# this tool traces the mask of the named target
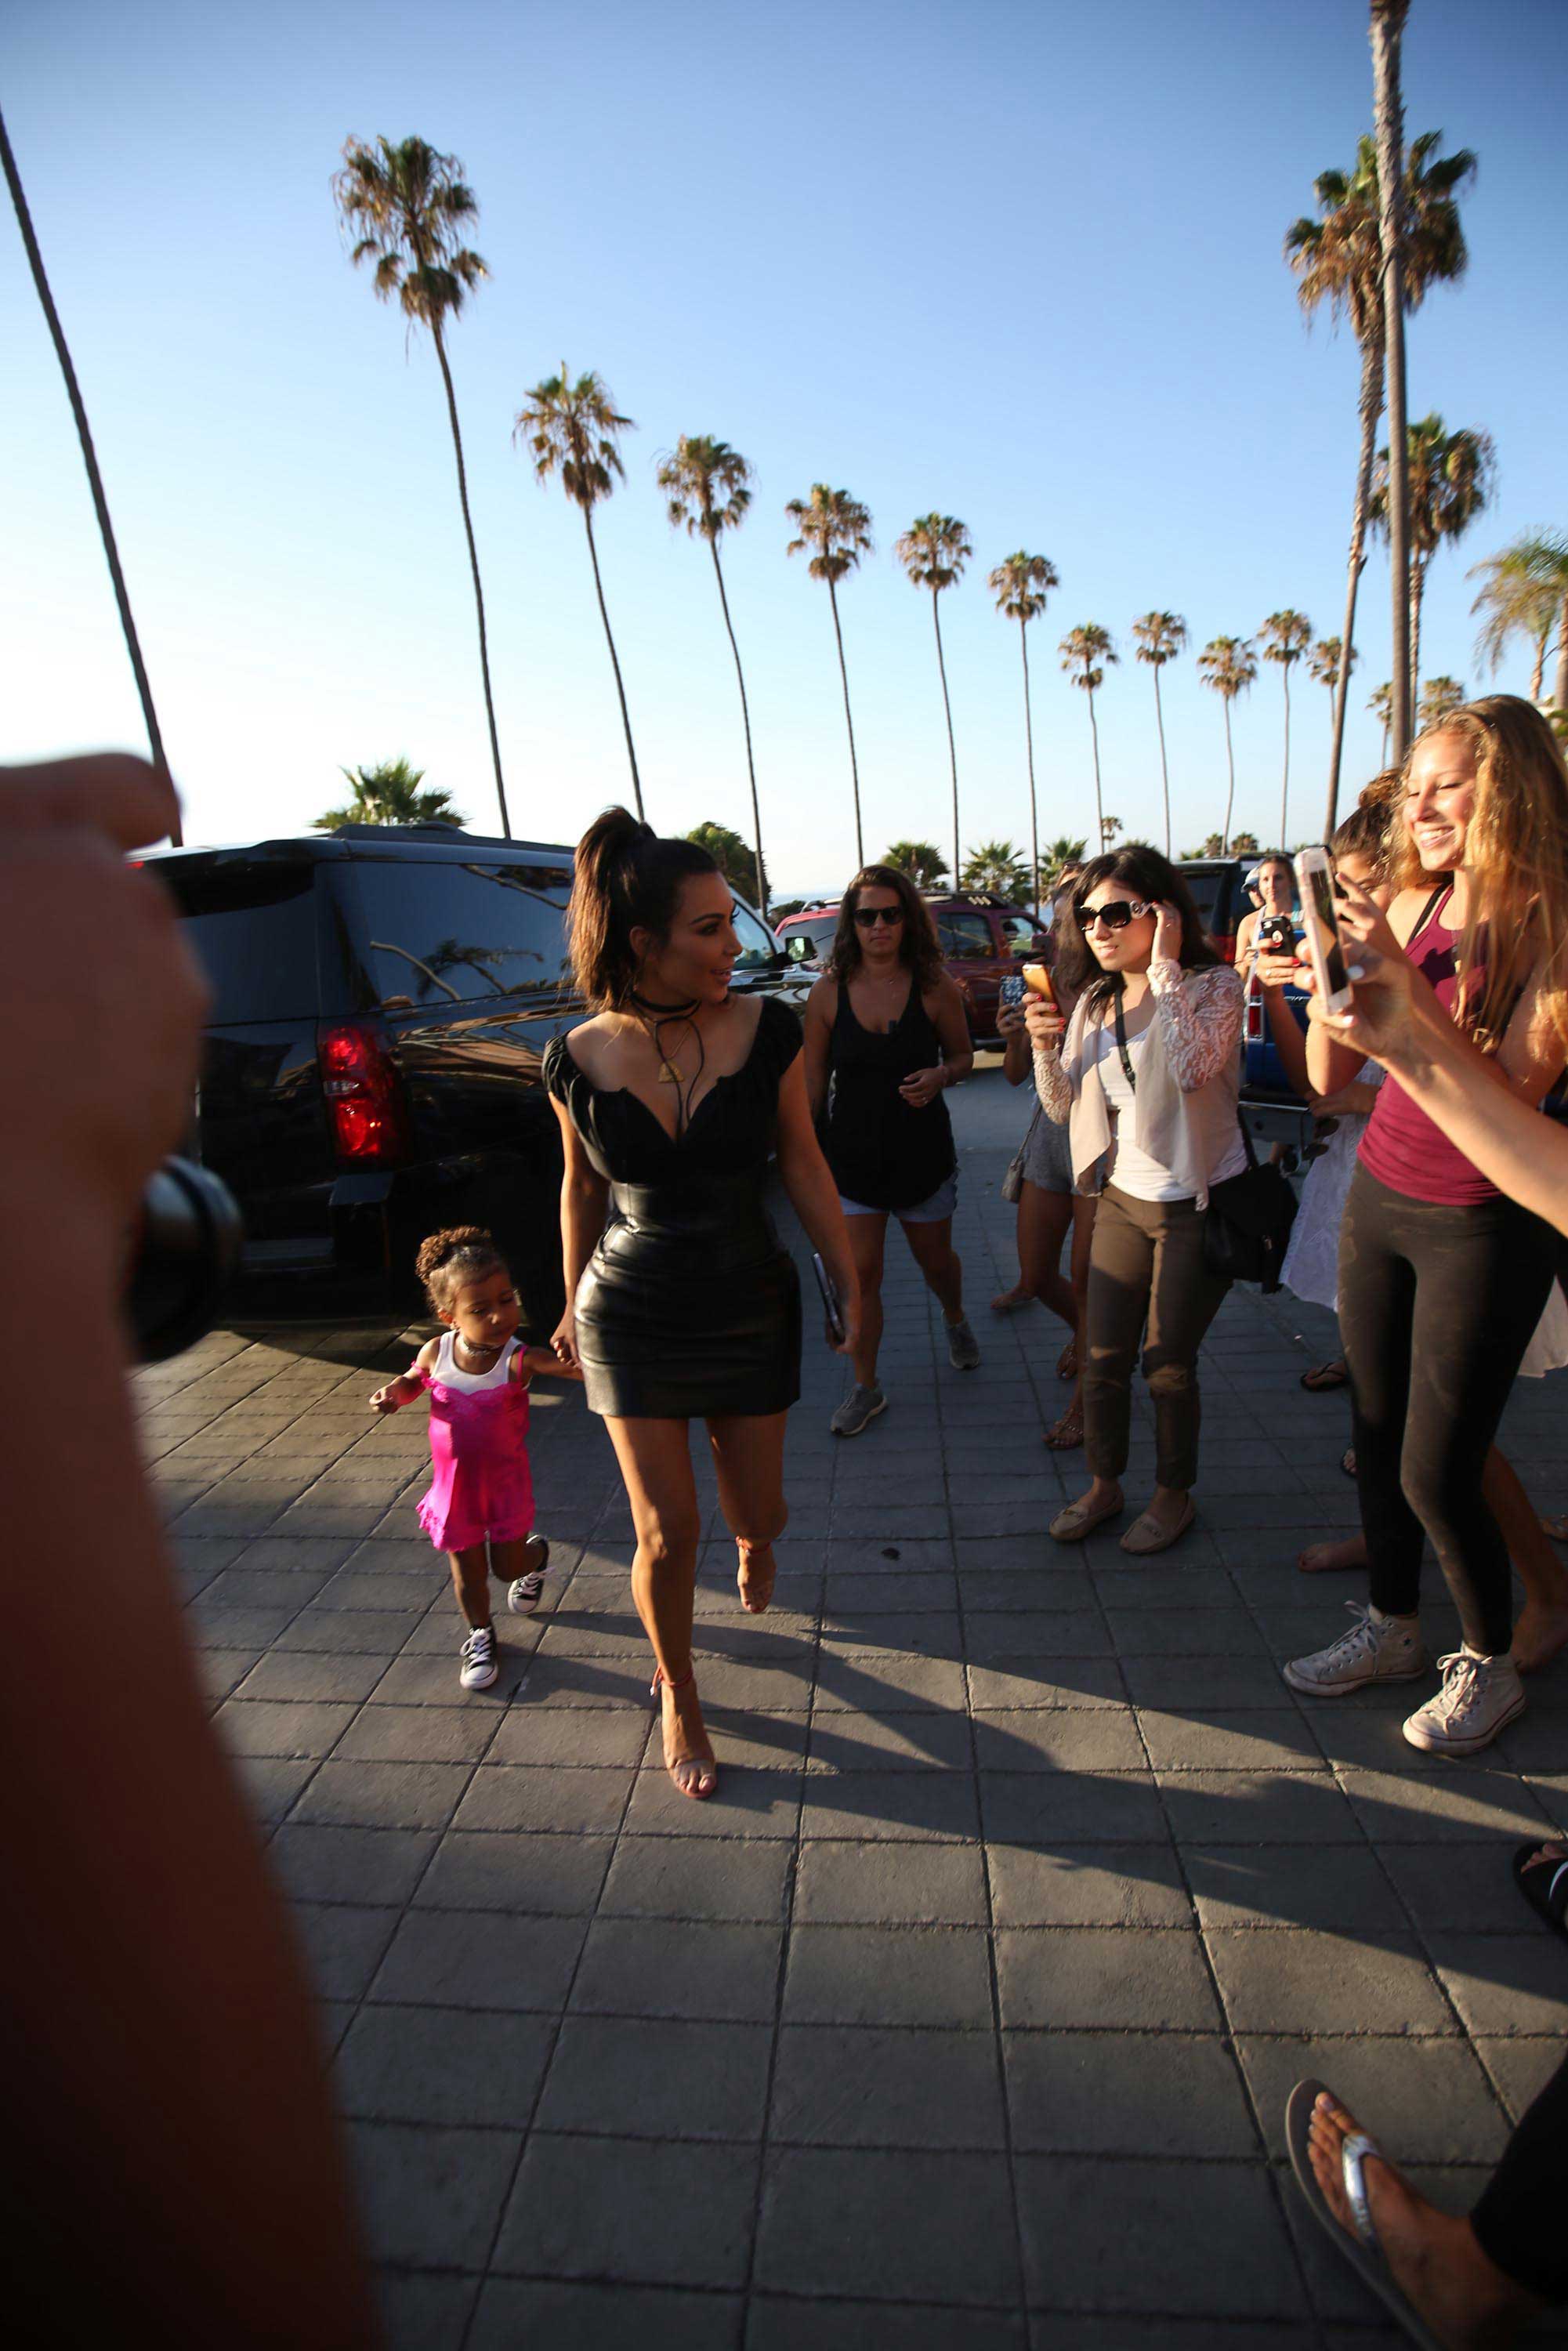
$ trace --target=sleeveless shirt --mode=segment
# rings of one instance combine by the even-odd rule
[[[894,1212],[925,1201],[954,1172],[956,1163],[950,1117],[944,1095],[924,1107],[912,1106],[898,1092],[901,1081],[916,1071],[933,1067],[944,1058],[937,1030],[923,1004],[917,979],[911,974],[908,998],[897,1020],[886,1033],[869,1030],[854,1017],[848,983],[841,981],[830,1050],[830,1093],[822,1132],[823,1148],[841,1196],[872,1207]]]
[[[1382,1085],[1360,1145],[1358,1158],[1378,1182],[1407,1197],[1432,1204],[1468,1205],[1496,1198],[1497,1189],[1419,1107],[1390,1072]],[[1452,890],[1429,919],[1420,922],[1405,948],[1406,958],[1427,982],[1450,1018],[1458,994],[1457,948],[1461,934],[1450,928],[1446,920]],[[1485,934],[1477,942],[1481,963],[1477,977],[1484,977]]]

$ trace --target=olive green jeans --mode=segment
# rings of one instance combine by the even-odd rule
[[[1110,1184],[1100,1196],[1089,1272],[1082,1391],[1087,1464],[1096,1478],[1120,1479],[1128,1458],[1132,1376],[1143,1341],[1142,1366],[1155,1409],[1157,1484],[1184,1492],[1196,1484],[1200,1414],[1197,1361],[1201,1343],[1228,1289],[1228,1280],[1210,1273],[1203,1260],[1204,1215],[1194,1199],[1157,1202],[1135,1197]]]

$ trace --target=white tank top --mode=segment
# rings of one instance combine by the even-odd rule
[[[496,1364],[485,1374],[465,1373],[455,1364],[454,1354],[456,1333],[449,1329],[441,1339],[435,1365],[431,1377],[458,1393],[476,1393],[504,1385],[508,1378],[512,1358],[521,1344],[515,1335],[505,1343]]]

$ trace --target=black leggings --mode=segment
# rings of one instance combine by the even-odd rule
[[[1512,1638],[1511,1570],[1506,1547],[1480,1492],[1481,1473],[1522,1358],[1544,1306],[1554,1270],[1554,1238],[1541,1221],[1501,1196],[1471,1205],[1429,1204],[1393,1191],[1357,1165],[1342,1227],[1339,1279],[1341,1328],[1353,1385],[1354,1441],[1361,1515],[1370,1556],[1370,1599],[1385,1614],[1413,1614],[1418,1606],[1423,1531],[1430,1538],[1459,1614],[1466,1646],[1487,1656],[1508,1653]]]
[[[1472,2227],[1484,2252],[1508,2276],[1551,2304],[1568,2301],[1568,2252],[1563,2229],[1563,2182],[1568,2179],[1568,2064],[1565,2060],[1527,2111],[1511,2136],[1497,2168],[1471,2212]]]

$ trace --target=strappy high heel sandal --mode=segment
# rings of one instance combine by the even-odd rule
[[[742,1605],[747,1613],[758,1614],[766,1612],[770,1604],[777,1575],[777,1562],[772,1559],[772,1544],[747,1544],[737,1540],[737,1547],[738,1555],[737,1583]],[[768,1554],[769,1563],[766,1575],[747,1576],[752,1556],[763,1551]]]
[[[666,1752],[666,1768],[678,1792],[694,1800],[706,1801],[717,1791],[717,1766],[710,1749],[706,1755],[696,1753],[679,1754],[671,1759]],[[695,1674],[691,1671],[676,1681],[666,1675],[662,1667],[657,1667],[650,1688],[651,1696],[662,1708],[661,1687],[667,1687],[673,1693],[694,1687]]]

